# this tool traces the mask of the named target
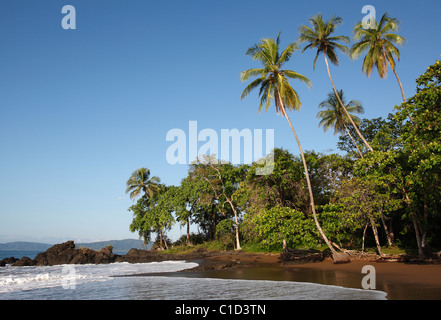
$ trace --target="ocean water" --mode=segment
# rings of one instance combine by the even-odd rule
[[[378,291],[354,289],[310,283],[287,281],[249,280],[205,278],[198,278],[181,276],[166,276],[169,273],[197,266],[195,262],[175,261],[132,264],[126,263],[118,263],[103,265],[70,265],[35,267],[16,267],[8,266],[0,269],[0,300],[32,300],[37,299],[60,300],[160,300],[217,300],[221,299],[230,300],[329,300],[371,300],[386,299],[386,293]]]

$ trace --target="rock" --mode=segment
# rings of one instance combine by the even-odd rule
[[[43,253],[39,253],[34,260],[34,265],[41,266],[53,265],[68,264],[108,264],[116,261],[119,256],[112,253],[111,248],[107,247],[97,251],[87,248],[76,249],[74,241],[69,241],[64,243],[55,245]]]
[[[76,249],[75,246],[74,241],[67,241],[67,242],[60,244],[55,245],[47,250],[47,251],[43,253],[39,253],[34,259],[35,265],[40,266],[52,265],[69,264],[78,253],[79,249]]]
[[[28,257],[22,257],[21,259],[16,261],[13,265],[14,266],[33,266],[34,264],[34,260],[33,260]]]
[[[348,254],[344,252],[340,252],[332,255],[332,257],[334,264],[343,264],[348,263],[351,261],[350,258],[349,254]]]
[[[12,257],[8,258],[4,258],[4,259],[0,261],[0,267],[5,267],[7,265],[13,265],[16,261],[20,260],[19,259]]]

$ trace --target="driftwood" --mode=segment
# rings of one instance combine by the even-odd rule
[[[283,262],[320,262],[324,260],[328,255],[328,253],[326,253],[316,250],[311,249],[307,250],[293,249],[289,248],[285,248],[281,254],[279,259]]]

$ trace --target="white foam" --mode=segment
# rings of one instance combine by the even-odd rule
[[[156,262],[131,264],[126,262],[109,264],[96,265],[92,264],[80,265],[66,265],[33,267],[9,267],[0,269],[0,293],[22,290],[31,290],[35,289],[62,286],[63,282],[67,280],[75,285],[90,282],[99,282],[112,280],[114,276],[123,275],[131,275],[162,272],[173,272],[197,266],[197,263],[190,263],[183,261],[166,261],[162,262]]]

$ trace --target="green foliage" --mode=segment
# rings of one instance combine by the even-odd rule
[[[403,37],[393,33],[394,31],[398,31],[400,23],[398,19],[389,17],[386,12],[379,21],[374,21],[377,27],[375,28],[365,28],[362,22],[357,23],[354,29],[354,40],[358,42],[353,45],[350,51],[351,58],[355,59],[360,57],[365,52],[367,52],[362,65],[362,71],[369,77],[374,67],[377,68],[380,78],[386,78],[387,74],[388,63],[394,71],[396,63],[395,59],[400,60],[400,53],[396,45],[402,45],[406,41]]]
[[[267,210],[258,215],[252,217],[256,231],[261,239],[261,243],[269,248],[282,245],[283,240],[286,240],[287,245],[293,248],[299,246],[312,245],[317,244],[318,236],[313,234],[316,229],[314,222],[311,218],[306,218],[304,214],[291,208],[277,206]]]
[[[235,239],[234,230],[235,226],[233,221],[229,219],[224,219],[218,223],[216,230],[216,240],[221,243],[224,244],[224,249],[234,249],[235,247]]]
[[[276,40],[269,38],[263,39],[259,43],[248,49],[246,54],[250,56],[261,63],[263,68],[250,69],[242,72],[240,76],[241,81],[246,81],[251,77],[259,77],[250,83],[244,90],[240,98],[243,99],[254,89],[259,88],[259,95],[261,98],[259,109],[259,114],[264,104],[266,107],[267,112],[273,99],[277,114],[280,111],[285,116],[285,109],[292,110],[299,110],[301,105],[298,94],[289,83],[288,79],[294,79],[304,82],[309,88],[312,82],[306,77],[292,70],[282,69],[283,65],[289,61],[293,53],[300,48],[296,43],[290,43],[287,48],[280,52],[280,32]]]

